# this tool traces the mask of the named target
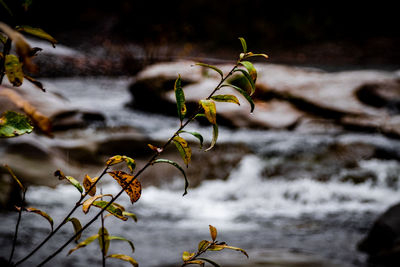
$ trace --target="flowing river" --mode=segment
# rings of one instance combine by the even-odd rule
[[[173,183],[144,187],[140,201],[131,206],[127,197],[123,196],[119,202],[137,215],[138,222],[129,221],[123,222],[113,218],[106,218],[106,226],[112,235],[122,236],[133,241],[136,247],[135,253],[131,254],[129,245],[120,241],[112,241],[110,252],[132,255],[143,266],[180,266],[182,251],[195,251],[198,241],[209,239],[208,224],[215,226],[219,232],[218,239],[248,251],[253,266],[364,266],[366,256],[356,250],[357,242],[361,240],[378,214],[399,201],[399,181],[400,165],[398,161],[383,157],[361,157],[355,166],[346,166],[348,154],[341,150],[332,152],[333,147],[343,147],[353,149],[363,149],[370,144],[385,151],[400,152],[400,141],[377,134],[347,133],[308,133],[284,131],[236,130],[220,127],[219,143],[245,143],[253,153],[245,154],[226,179],[205,180],[198,187],[190,188],[188,195],[182,197],[183,182],[178,173]],[[133,110],[126,107],[131,97],[126,89],[132,80],[125,77],[114,78],[60,78],[43,80],[48,91],[61,94],[75,105],[89,107],[104,114],[106,118],[105,127],[112,128],[135,127],[154,139],[167,139],[177,127],[177,119]],[[78,197],[76,189],[68,185],[60,185],[54,189],[42,186],[30,186],[27,196],[28,204],[46,211],[53,217],[57,225],[68,208],[73,206]],[[49,224],[37,215],[23,214],[15,259],[21,258],[49,233]],[[50,262],[47,266],[78,266],[101,265],[101,252],[95,242],[67,256],[67,249]],[[16,212],[2,212],[0,223],[1,256],[8,257],[14,226],[17,216]],[[64,239],[72,233],[72,225],[66,225],[58,235],[22,266],[34,266],[50,252],[55,250]],[[231,251],[209,253],[213,259],[225,266],[246,266],[246,258],[238,252]],[[120,190],[116,183],[103,184],[103,191],[114,194]],[[210,128],[194,125],[190,127],[200,132],[209,142]],[[109,266],[126,266],[129,264],[113,259],[108,259]],[[88,221],[89,216],[78,211],[76,216],[83,222]],[[94,235],[100,226],[98,222],[88,231]],[[84,130],[86,135],[96,135],[95,128]],[[354,182],[358,177],[366,178],[360,182]],[[256,265],[257,260],[265,265]],[[88,215],[95,214],[93,208]],[[85,238],[92,234],[84,233]]]

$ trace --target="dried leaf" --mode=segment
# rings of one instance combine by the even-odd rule
[[[106,164],[109,166],[117,164],[124,161],[123,160],[123,159],[121,155],[117,155],[113,156],[106,161]]]
[[[203,267],[204,265],[204,261],[198,260],[190,260],[192,261],[187,261],[183,264],[186,265],[193,264],[197,264]]]
[[[124,221],[128,220],[128,218],[123,216],[123,211],[119,208],[111,204],[106,209],[109,213],[118,218]],[[91,205],[102,209],[107,206],[109,202],[101,200],[99,201],[92,202],[94,203]]]
[[[211,99],[218,102],[227,102],[234,103],[240,105],[240,103],[236,96],[232,95],[214,95],[216,96],[212,96]]]
[[[71,222],[73,226],[75,233],[75,234],[79,232],[80,230],[81,232],[82,226],[80,222],[77,218],[73,217],[74,218],[69,218],[65,221],[67,222]],[[75,238],[75,242],[78,242],[80,238],[82,233],[79,233]]]
[[[22,184],[18,178],[16,176],[10,167],[6,164],[4,166],[8,171],[12,177],[17,183],[22,191],[25,192],[26,190],[26,189]],[[0,131],[1,133],[1,129]]]
[[[100,194],[102,195],[97,195],[90,198],[86,200],[82,203],[82,210],[85,214],[88,213],[88,212],[90,208],[96,200],[105,196],[109,196],[113,197],[112,196],[111,194]]]
[[[179,76],[175,82],[174,86],[174,90],[176,99],[178,116],[181,122],[182,122],[186,114],[187,110],[185,103],[185,97],[184,92],[181,85],[181,77]]]
[[[35,28],[30,26],[24,25],[22,26],[17,26],[16,28],[19,32],[23,32],[39,38],[49,41],[52,45],[54,48],[56,43],[57,45],[57,40],[49,34],[40,28]]]
[[[25,208],[22,210],[29,212],[35,213],[41,216],[47,220],[50,223],[51,227],[52,232],[53,230],[53,225],[54,223],[52,218],[45,212],[35,208],[31,207],[27,208]]]
[[[33,129],[32,125],[30,123],[29,119],[25,115],[21,114],[11,111],[5,111],[0,118],[0,137],[12,137],[21,135],[27,133],[31,133]]]
[[[187,168],[191,160],[191,149],[186,140],[179,136],[175,136],[173,139],[173,141],[177,148]]]
[[[216,109],[215,102],[211,100],[200,100],[199,102],[203,109],[204,109],[204,113],[206,117],[211,124],[216,124]]]
[[[242,249],[237,247],[229,246],[226,244],[215,244],[211,246],[210,247],[208,250],[213,251],[219,251],[225,249],[229,249],[237,251],[239,251],[244,254],[247,258],[249,257],[246,251]]]
[[[96,194],[96,185],[93,184],[97,181],[98,177],[93,179],[89,176],[86,174],[83,181],[83,186],[85,190],[85,191],[88,195],[93,196]],[[90,188],[90,192],[89,190]]]
[[[139,266],[137,262],[131,257],[123,254],[111,254],[113,255],[108,255],[107,258],[115,258],[126,261],[130,262],[133,265],[131,266],[137,267]]]
[[[9,98],[11,102],[12,102],[24,111],[38,128],[43,132],[50,136],[52,135],[51,132],[51,122],[49,118],[40,112],[26,100],[14,90],[3,88],[2,89],[1,87],[0,94]]]
[[[197,259],[204,261],[205,261],[211,264],[215,267],[222,267],[220,265],[213,261],[209,259],[205,258],[198,257]]]
[[[214,226],[210,225],[209,224],[210,233],[212,240],[215,241],[217,237],[217,230]]]
[[[22,69],[22,65],[19,60],[17,56],[10,54],[5,56],[5,70],[7,77],[9,81],[12,85],[17,87],[22,85],[24,77],[24,74]]]
[[[246,53],[243,58],[258,57],[264,57],[266,59],[270,58],[267,56],[269,55],[263,54],[255,54],[251,52],[247,53]]]
[[[27,75],[24,75],[24,79],[25,78],[33,84],[38,88],[40,89],[44,92],[46,92],[46,90],[44,88],[42,83],[31,77]]]
[[[141,185],[139,181],[133,176],[122,171],[114,171],[112,172],[108,172],[120,185],[124,190],[130,198],[132,204],[137,201],[138,201],[141,195]]]
[[[196,63],[194,64],[200,66],[210,68],[219,73],[221,77],[222,78],[223,78],[223,74],[222,69],[221,71],[218,67],[211,65],[203,63]]]
[[[106,255],[108,251],[110,244],[109,234],[106,228],[102,227],[101,227],[98,232],[99,237],[98,238],[99,245],[101,250],[105,252],[103,253]],[[103,241],[104,239],[104,243],[103,245]],[[104,248],[103,246],[104,244]]]
[[[99,238],[99,234],[95,234],[97,235],[94,235],[81,242],[74,248],[69,251],[68,254],[69,255],[73,252],[79,249],[80,248],[84,247],[91,243],[98,238]]]
[[[187,194],[187,189],[189,185],[188,180],[185,173],[184,169],[177,163],[171,160],[163,159],[157,159],[152,163],[167,163],[172,165],[179,169],[183,175],[185,180],[185,187],[183,196]]]
[[[157,153],[161,153],[163,151],[162,148],[157,147],[151,144],[147,144],[150,149]]]

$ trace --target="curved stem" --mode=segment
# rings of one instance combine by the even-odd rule
[[[116,195],[84,226],[83,226],[81,230],[76,232],[73,236],[64,243],[60,248],[50,255],[37,266],[42,266],[52,259],[64,249],[68,244],[74,240],[76,236],[83,232],[85,230],[100,217],[105,210],[117,199],[118,199],[131,184],[135,179],[133,179],[123,187],[117,195]],[[136,173],[135,177],[138,178],[148,167],[152,165],[154,161],[164,150],[172,141],[174,137],[192,121],[195,120],[194,119],[201,109],[200,105],[198,111],[189,118],[188,118],[186,122],[182,124],[161,148],[160,152],[156,152],[140,170]],[[227,79],[227,78],[231,76],[237,67],[240,61],[239,60],[235,66],[232,69],[218,84],[207,98],[209,99],[219,90],[222,85]]]
[[[27,255],[23,258],[17,262],[16,261],[15,266],[19,265],[20,264],[29,258],[35,253],[46,243],[55,235],[62,226],[66,223],[68,219],[76,210],[81,204],[83,199],[86,197],[91,190],[106,173],[109,167],[107,165],[97,180],[91,186],[86,192],[85,194],[81,195],[81,197],[79,200],[68,214],[54,230],[39,244]]]

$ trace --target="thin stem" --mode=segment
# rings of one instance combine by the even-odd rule
[[[124,192],[132,183],[136,179],[133,179],[125,185],[116,196],[115,196],[84,226],[82,228],[80,231],[78,231],[57,250],[36,266],[42,266],[53,258],[63,250],[68,244],[74,240],[74,238],[88,228],[91,224],[95,222],[98,218],[114,201],[120,197]],[[137,173],[135,176],[137,178],[150,166],[152,165],[154,161],[162,152],[172,141],[174,137],[190,123],[194,119],[201,109],[199,106],[199,110],[194,114],[184,123],[176,131],[161,148],[160,152],[156,152],[148,161]],[[234,73],[235,69],[237,68],[240,61],[239,60],[235,66],[232,69],[219,83],[214,89],[211,94],[206,99],[210,99],[226,80],[230,76]]]
[[[189,261],[196,260],[196,258],[200,256],[202,254],[206,252],[209,248],[217,243],[216,241],[212,241],[214,242],[210,243],[205,247],[202,250],[198,251],[197,252],[197,253],[191,257]],[[184,263],[180,266],[183,267],[187,265],[189,264]]]
[[[13,241],[11,253],[8,261],[10,265],[15,251],[17,239],[19,227],[22,215],[23,206],[25,202],[26,190],[23,190],[22,200],[21,201],[20,208],[18,212],[18,217],[15,229]]]
[[[27,255],[22,259],[15,263],[15,267],[16,266],[20,264],[29,258],[35,253],[46,243],[50,240],[67,221],[70,216],[75,212],[77,208],[81,205],[82,201],[88,194],[91,190],[100,180],[107,172],[109,166],[106,166],[105,168],[99,177],[91,186],[86,192],[85,194],[82,194],[80,200],[79,200],[68,214],[54,230],[39,244]]]
[[[101,226],[102,232],[101,236],[102,242],[102,266],[105,267],[106,265],[105,260],[106,262],[106,258],[105,255],[106,257],[105,253],[106,254],[105,250],[106,244],[105,246],[104,231],[104,216],[102,212],[101,215]],[[102,196],[102,190],[101,188],[100,193]],[[103,198],[100,199],[103,200]]]

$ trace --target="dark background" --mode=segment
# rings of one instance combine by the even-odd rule
[[[150,44],[157,46],[191,44],[197,51],[201,50],[213,56],[222,57],[231,57],[230,51],[237,50],[239,36],[245,37],[251,50],[267,52],[271,58],[271,62],[282,63],[317,64],[334,64],[368,66],[376,65],[397,68],[399,64],[400,54],[398,48],[400,44],[398,11],[394,2],[376,1],[364,1],[359,3],[335,1],[322,1],[318,3],[303,1],[263,1],[259,0],[203,1],[198,0],[184,1],[138,1],[120,0],[106,1],[102,0],[92,1],[72,0],[66,1],[34,0],[27,13],[21,7],[21,0],[4,0],[14,12],[14,19],[2,11],[0,19],[11,24],[26,24],[41,27],[56,37],[61,43],[72,46],[94,46],[101,45],[107,40],[116,43],[133,43],[145,46]]]

